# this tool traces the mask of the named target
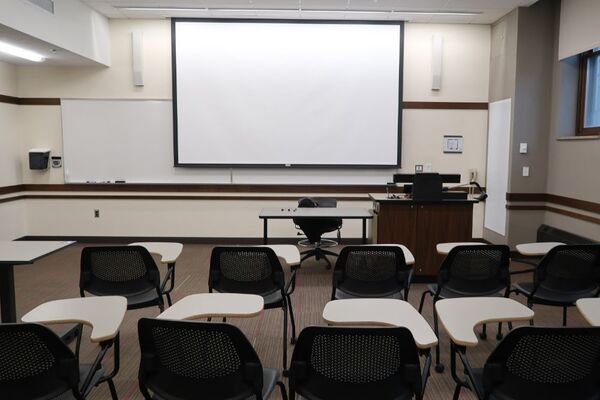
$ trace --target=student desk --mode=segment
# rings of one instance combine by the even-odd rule
[[[90,297],[56,300],[41,304],[23,316],[22,321],[28,323],[56,324],[77,323],[88,325],[92,328],[90,342],[99,343],[112,340],[117,336],[127,308],[127,298],[120,296],[100,296],[98,297]]]
[[[19,265],[30,264],[43,257],[57,251],[74,243],[73,241],[0,241],[0,300],[1,322],[6,323],[12,323],[16,322],[16,307],[14,281],[14,266]]]
[[[560,245],[564,245],[564,243],[558,242],[537,242],[535,243],[530,243],[520,244],[516,245],[516,249],[520,254],[524,256],[535,257],[540,257],[544,256],[553,248]]]
[[[259,214],[259,218],[263,220],[263,243],[268,244],[268,220],[273,219],[315,218],[330,218],[353,219],[362,219],[362,240],[363,244],[367,243],[366,221],[373,218],[373,214],[368,209],[362,208],[347,208],[327,207],[319,208],[300,207],[296,208],[263,208]]]
[[[579,311],[583,316],[588,323],[593,326],[600,326],[600,298],[584,298],[576,301],[576,306]]]
[[[255,316],[262,312],[264,305],[263,297],[257,295],[245,294],[223,293],[202,293],[187,296],[177,302],[162,313],[157,318],[161,319],[184,320],[191,320],[204,318],[219,317],[225,318],[230,317],[238,318],[251,317]]]
[[[458,377],[456,369],[456,354],[461,358],[465,357],[467,347],[475,347],[479,343],[474,331],[475,326],[485,323],[500,322],[523,321],[532,320],[534,316],[534,311],[512,299],[501,297],[466,297],[464,298],[446,299],[437,301],[435,305],[439,320],[451,339],[451,371],[452,377],[456,383],[455,398],[461,387],[468,387],[467,383]]]
[[[443,255],[448,255],[452,249],[453,249],[458,246],[470,246],[485,245],[485,243],[479,242],[451,242],[447,243],[438,243],[436,246],[436,250],[438,254]]]
[[[173,305],[170,295],[174,288],[175,280],[175,264],[177,259],[182,252],[183,246],[181,243],[171,242],[137,242],[129,244],[131,246],[141,246],[147,249],[149,253],[157,255],[161,257],[161,263],[167,265],[167,273],[161,285],[161,293],[166,295],[169,306]],[[169,288],[167,290],[166,285],[170,282]]]
[[[376,325],[404,327],[410,330],[413,335],[417,347],[422,350],[431,348],[438,344],[438,339],[428,323],[411,304],[402,300],[392,299],[350,299],[329,301],[323,311],[322,317],[328,324],[340,326],[371,326]]]

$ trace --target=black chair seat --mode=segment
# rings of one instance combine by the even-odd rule
[[[335,292],[335,299],[338,300],[346,299],[361,298],[368,298],[371,296],[368,296],[363,293],[351,293],[339,288]],[[403,300],[404,298],[402,292],[396,291],[390,294],[384,295],[377,295],[371,297],[373,298],[381,298],[398,299]]]
[[[264,307],[265,309],[281,307],[283,303],[283,300],[281,291],[277,291],[265,296],[263,296],[264,302]]]
[[[132,309],[137,309],[152,306],[158,305],[161,301],[161,297],[155,289],[151,289],[151,290],[141,293],[133,295],[129,295],[125,296],[127,299],[127,308],[131,310]]]
[[[502,288],[497,291],[483,292],[475,294],[471,292],[467,293],[454,290],[445,286],[441,290],[439,295],[439,299],[445,299],[467,297],[472,297],[476,296],[487,297],[503,297],[505,293],[501,292],[506,288]],[[435,294],[437,291],[437,284],[431,284],[427,286],[430,292]]]
[[[262,393],[263,399],[267,399],[274,389],[278,379],[278,371],[274,369],[264,368],[263,371],[263,388]],[[152,399],[157,400],[171,400],[166,398],[165,398],[156,394],[153,394]],[[251,396],[246,399],[249,400],[254,400],[256,396]],[[59,400],[64,400],[60,398]],[[72,398],[68,398],[69,400]]]
[[[533,302],[540,304],[547,305],[561,306],[567,304],[575,305],[576,301],[581,298],[596,297],[597,289],[575,292],[564,292],[550,289],[540,286],[535,292],[532,298]],[[524,294],[528,297],[530,297],[534,287],[533,282],[528,282],[524,283],[517,283],[513,284],[513,288],[519,292]]]

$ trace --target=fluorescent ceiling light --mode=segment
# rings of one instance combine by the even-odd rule
[[[35,52],[0,41],[0,52],[2,52],[14,56],[36,62],[41,62],[45,61],[45,57]]]
[[[221,12],[280,12],[284,13],[289,12],[316,13],[328,13],[381,14],[396,15],[394,14],[407,15],[427,15],[450,16],[469,16],[480,15],[482,12],[448,11],[408,11],[378,10],[332,9],[275,9],[253,8],[246,8],[242,9],[236,8],[200,8],[178,7],[138,7],[122,6],[117,8],[129,11],[156,11],[179,12],[206,12],[210,11]]]

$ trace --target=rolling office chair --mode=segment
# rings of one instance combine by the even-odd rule
[[[268,399],[276,386],[280,388],[282,400],[288,400],[284,384],[279,379],[278,372],[274,369],[263,368],[259,359],[250,342],[237,327],[224,323],[214,323],[194,321],[178,321],[143,318],[138,321],[138,331],[141,356],[139,371],[139,387],[145,399],[164,400],[210,399],[215,400],[246,399]]]
[[[561,328],[519,327],[508,333],[488,358],[483,369],[472,369],[465,353],[459,352],[468,380],[479,400],[497,399],[510,400],[594,400],[600,398],[600,327]],[[458,399],[462,385],[457,385],[453,399]]]
[[[317,261],[324,259],[327,264],[327,269],[331,269],[332,265],[326,256],[329,255],[335,257],[339,254],[325,249],[338,245],[342,223],[342,219],[338,218],[294,218],[293,221],[297,228],[301,230],[306,235],[307,239],[301,240],[298,244],[304,247],[309,247],[311,249],[301,252],[302,257],[301,261],[311,257],[315,257]],[[318,207],[327,207],[334,208],[338,205],[336,198],[318,197],[313,198],[305,197],[298,201],[298,208],[309,207],[313,208]],[[322,238],[323,234],[336,231],[338,232],[338,241]]]
[[[586,245],[563,245],[555,247],[549,251],[535,268],[532,282],[515,283],[512,290],[516,293],[526,295],[528,307],[532,308],[534,304],[539,304],[551,306],[558,306],[563,308],[563,326],[567,325],[567,308],[573,306],[578,299],[588,297],[597,297],[600,293],[600,244],[590,244]]]
[[[406,327],[364,328],[310,326],[300,332],[291,362],[289,384],[290,399],[296,399],[296,394],[307,400],[335,399],[354,400],[375,399],[379,400],[422,399],[429,374],[429,365],[427,361],[421,372],[419,353],[412,334]]]
[[[108,347],[102,346],[98,355],[92,365],[79,365],[78,358],[56,334],[48,328],[42,325],[30,323],[20,324],[0,324],[0,397],[4,399],[20,399],[35,400],[58,399],[73,399],[80,400],[85,399],[92,389],[101,383],[106,382],[109,386],[112,399],[118,399],[112,377],[106,377],[101,362]]]

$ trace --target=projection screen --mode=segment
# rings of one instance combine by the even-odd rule
[[[174,149],[176,166],[282,166],[397,167],[400,163],[401,127],[403,22],[380,22],[248,20],[172,19]]]

